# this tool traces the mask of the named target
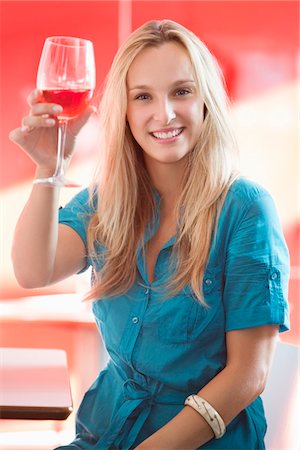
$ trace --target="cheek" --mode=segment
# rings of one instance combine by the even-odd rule
[[[128,108],[127,113],[127,120],[131,130],[133,134],[141,132],[144,121],[143,113],[141,110],[130,108]]]
[[[141,146],[143,146],[144,138],[144,134],[145,126],[143,126],[142,119],[142,115],[138,113],[135,111],[129,111],[128,109],[127,114],[127,121],[132,135],[136,142]]]
[[[131,108],[128,107],[127,110],[126,115],[126,119],[128,124],[131,130],[132,128],[132,113]]]
[[[204,119],[204,113],[203,108],[201,108],[197,105],[195,105],[190,111],[190,119],[191,129],[192,135],[194,139],[198,139],[201,133],[202,126]]]
[[[195,125],[201,126],[202,122],[203,124],[204,114],[204,106],[203,104],[199,105],[198,103],[191,105],[190,112],[191,119]]]

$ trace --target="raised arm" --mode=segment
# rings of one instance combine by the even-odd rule
[[[25,288],[33,288],[42,287],[59,281],[75,273],[85,266],[85,250],[83,242],[77,233],[71,228],[67,226],[58,224],[58,210],[59,188],[49,188],[39,185],[35,185],[17,223],[14,236],[12,252],[13,265],[16,278],[20,285]]]
[[[30,196],[18,220],[15,231],[12,252],[12,257],[16,278],[21,286],[27,288],[42,287],[60,280],[80,270],[85,265],[85,250],[83,242],[77,233],[69,227],[58,224],[59,195],[60,187],[48,187],[41,184],[35,184],[32,189]],[[21,127],[14,130],[10,133],[10,139],[22,148],[36,164],[36,177],[42,177],[52,176],[55,168],[57,141],[57,121],[56,117],[60,110],[61,106],[43,102],[39,91],[35,91],[27,98],[31,108],[30,115],[24,118]],[[70,122],[66,143],[66,165],[72,155],[76,136],[92,112],[90,107],[82,116]]]

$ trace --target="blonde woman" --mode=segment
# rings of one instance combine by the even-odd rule
[[[288,328],[286,295],[289,263],[287,250],[272,199],[263,188],[238,176],[235,166],[235,144],[228,124],[226,98],[220,73],[210,52],[194,34],[177,23],[165,20],[148,22],[135,31],[118,51],[109,73],[100,108],[100,116],[103,139],[100,150],[102,163],[97,177],[91,184],[90,190],[83,190],[66,206],[59,210],[59,189],[35,185],[16,227],[13,251],[13,260],[17,280],[25,287],[45,286],[93,266],[93,283],[88,298],[93,301],[93,312],[110,357],[107,365],[85,395],[77,415],[77,433],[74,441],[63,449],[89,449],[192,450],[200,448],[215,449],[263,449],[266,424],[260,395],[264,388],[278,333]],[[22,127],[11,132],[11,138],[26,151],[37,164],[37,177],[52,174],[54,164],[57,105],[43,103],[37,91],[30,96],[31,114],[23,119]],[[90,109],[71,124],[66,159],[70,160],[75,136],[90,114]]]

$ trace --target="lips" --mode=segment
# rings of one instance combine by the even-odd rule
[[[175,128],[167,130],[160,130],[153,132],[149,133],[155,138],[161,140],[165,140],[174,138],[180,135],[182,132],[184,128],[182,127],[180,128]]]

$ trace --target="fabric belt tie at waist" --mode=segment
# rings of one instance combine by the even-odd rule
[[[129,417],[137,408],[142,406],[141,410],[127,436],[126,443],[126,448],[122,448],[122,450],[127,450],[132,446],[143,426],[150,414],[152,406],[155,404],[170,404],[183,405],[187,393],[175,391],[170,389],[162,389],[162,383],[153,383],[151,387],[152,393],[147,388],[147,387],[133,379],[128,379],[123,383],[124,402],[115,415],[108,432],[101,437],[94,448],[96,450],[100,450],[109,449],[113,444],[117,446],[117,438],[124,426],[126,421]]]
[[[133,379],[129,379],[124,382],[123,387],[124,396],[126,400],[147,400],[151,404],[183,404],[186,397],[186,392],[180,392],[166,388],[160,382],[152,383],[150,391],[144,384],[140,384],[137,380]]]

